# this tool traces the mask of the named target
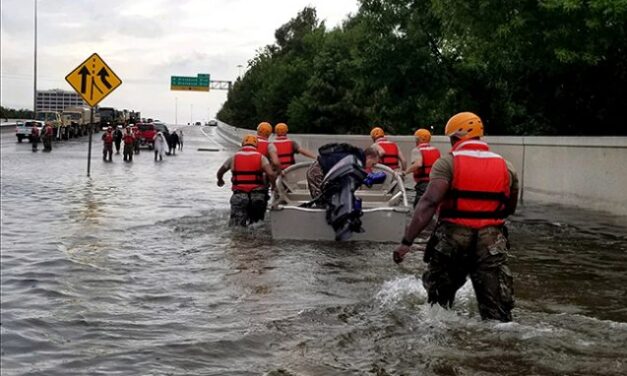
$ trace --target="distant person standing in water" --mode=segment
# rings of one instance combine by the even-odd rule
[[[158,132],[155,136],[153,140],[154,142],[154,159],[156,162],[158,157],[160,162],[163,160],[163,156],[166,148],[167,142],[165,139],[165,137],[162,132]]]

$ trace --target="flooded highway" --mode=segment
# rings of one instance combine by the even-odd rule
[[[151,151],[143,150],[133,163],[124,163],[121,155],[114,155],[114,163],[101,162],[100,134],[95,134],[91,178],[86,177],[87,138],[55,144],[52,153],[32,153],[28,143],[18,144],[11,133],[2,133],[1,178],[2,221],[1,290],[1,375],[401,375],[623,375],[627,374],[627,223],[625,218],[555,206],[523,205],[509,223],[516,301],[513,323],[481,322],[470,283],[460,289],[453,311],[429,306],[419,277],[424,269],[421,251],[413,252],[400,267],[391,260],[392,244],[273,241],[267,224],[244,230],[230,230],[228,224],[230,190],[216,187],[215,172],[233,149],[217,137],[211,127],[184,127],[184,150],[155,164]],[[202,152],[197,148],[218,148],[218,152]]]

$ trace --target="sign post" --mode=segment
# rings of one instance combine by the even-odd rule
[[[88,153],[87,176],[90,177],[90,167],[93,129],[94,123],[94,107],[115,89],[122,84],[121,80],[96,52],[94,53],[64,78],[91,108],[91,112]]]

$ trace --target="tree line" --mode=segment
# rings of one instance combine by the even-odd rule
[[[34,119],[34,113],[32,110],[24,109],[14,109],[0,106],[0,119],[4,120],[7,119]]]
[[[218,116],[222,120],[238,127],[253,128],[261,121],[288,122],[291,132],[345,134],[365,134],[374,125],[380,125],[391,134],[409,134],[419,127],[434,127],[435,132],[441,134],[446,121],[452,114],[462,111],[474,111],[484,119],[487,134],[502,135],[627,135],[627,129],[622,111],[627,103],[627,0],[469,0],[462,2],[451,0],[359,0],[359,10],[345,19],[341,26],[329,29],[317,16],[315,8],[307,7],[275,31],[275,42],[260,49],[249,62],[246,73],[235,82]]]

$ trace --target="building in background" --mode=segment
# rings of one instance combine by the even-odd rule
[[[53,89],[49,90],[37,91],[36,106],[36,112],[45,111],[49,111],[62,112],[66,107],[88,106],[77,93],[73,91],[67,91],[59,89]]]

